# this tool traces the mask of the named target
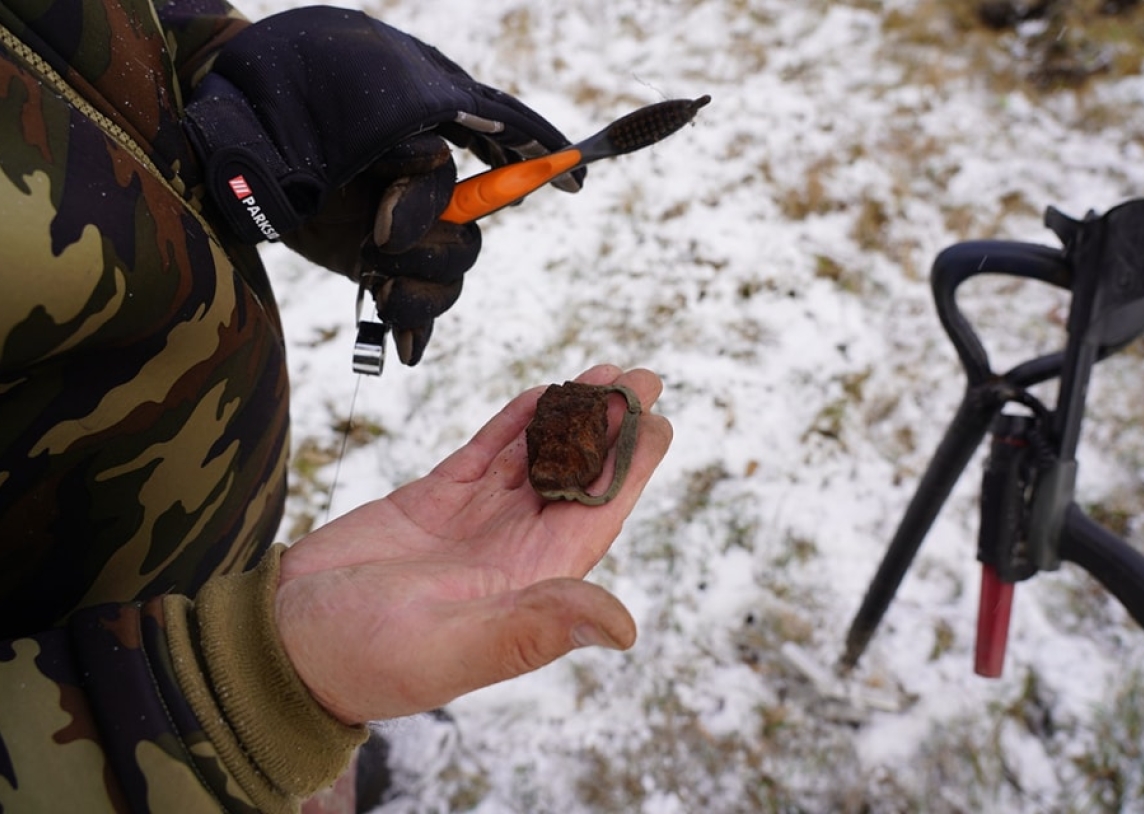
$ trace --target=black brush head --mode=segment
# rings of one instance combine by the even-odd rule
[[[645,148],[671,135],[693,120],[698,110],[711,101],[710,95],[704,95],[694,100],[684,99],[669,100],[644,107],[622,117],[608,126],[602,133],[609,145],[611,155],[621,155]]]

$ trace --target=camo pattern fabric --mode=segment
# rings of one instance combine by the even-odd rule
[[[250,811],[250,801],[216,759],[173,675],[160,596],[195,593],[213,575],[244,570],[260,559],[276,531],[284,503],[288,392],[281,330],[266,276],[254,252],[221,242],[203,208],[193,157],[178,125],[183,96],[219,44],[246,24],[221,0],[173,0],[157,8],[144,0],[0,0],[0,439],[0,811]]]

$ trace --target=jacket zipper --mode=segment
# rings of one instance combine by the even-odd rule
[[[182,203],[184,208],[203,228],[210,241],[220,247],[225,246],[216,234],[216,229],[158,168],[138,142],[123,128],[96,108],[73,88],[51,65],[22,41],[8,28],[0,24],[0,44],[7,48],[80,113],[92,121],[133,156],[146,171],[155,178],[177,199]],[[282,332],[276,310],[273,306],[273,295],[263,272],[256,281],[251,280],[246,264],[235,259],[225,249],[234,272],[244,283],[252,295],[270,318],[273,332],[282,341]]]
[[[5,26],[0,25],[0,43],[24,62],[54,90],[81,114],[92,121],[102,130],[133,156],[147,172],[162,183],[164,187],[183,203],[186,209],[213,235],[213,229],[158,168],[138,142],[122,127],[100,111],[81,95],[44,59],[29,47]]]

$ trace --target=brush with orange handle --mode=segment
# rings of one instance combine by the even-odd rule
[[[699,109],[710,102],[710,96],[705,95],[693,100],[683,99],[670,100],[643,107],[615,121],[598,133],[576,144],[553,153],[505,165],[471,177],[455,185],[450,203],[440,220],[457,224],[469,223],[519,201],[548,182],[597,160],[623,155],[651,145],[676,132],[691,121]],[[386,324],[362,319],[361,312],[366,285],[364,276],[358,292],[357,309],[358,336],[354,346],[353,368],[356,373],[380,375],[384,365],[386,337],[390,328]]]
[[[670,100],[643,107],[613,122],[601,131],[578,143],[557,152],[495,168],[462,181],[455,186],[451,202],[440,218],[445,221],[459,224],[471,222],[517,202],[555,178],[598,160],[626,154],[651,145],[674,133],[692,120],[698,110],[710,101],[710,96],[705,95],[693,100],[683,99]]]

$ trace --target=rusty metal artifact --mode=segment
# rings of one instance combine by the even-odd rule
[[[539,399],[534,417],[526,431],[529,481],[538,495],[549,500],[574,500],[586,505],[600,505],[609,501],[618,493],[626,477],[634,453],[641,405],[633,390],[619,385],[591,385],[574,382],[567,382],[563,385],[550,385]],[[625,397],[627,405],[616,442],[616,460],[612,482],[606,491],[598,495],[588,494],[587,489],[602,473],[608,454],[608,398],[615,392]]]

